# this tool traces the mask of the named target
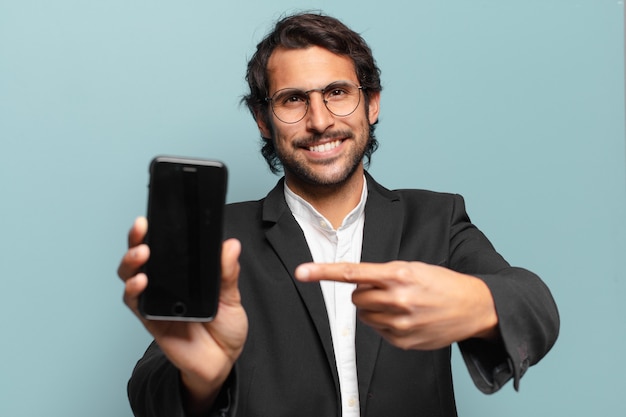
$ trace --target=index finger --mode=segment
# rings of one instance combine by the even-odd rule
[[[137,246],[142,243],[145,237],[147,231],[148,225],[147,219],[144,217],[138,217],[133,224],[128,234],[128,246],[129,248]]]
[[[298,280],[304,282],[334,281],[361,284],[367,284],[379,287],[385,286],[385,282],[389,272],[384,264],[366,263],[305,263],[297,267],[295,271],[295,275]]]

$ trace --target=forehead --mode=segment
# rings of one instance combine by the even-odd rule
[[[269,92],[271,93],[283,88],[299,88],[304,90],[323,87],[334,81],[343,80],[358,82],[353,61],[347,56],[334,54],[326,49],[317,46],[313,46],[305,49],[293,49],[277,48],[271,55],[267,66],[269,85]]]

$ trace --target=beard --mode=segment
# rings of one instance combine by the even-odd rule
[[[340,137],[352,142],[354,146],[350,148],[348,153],[340,157],[316,162],[314,166],[304,158],[299,158],[296,151],[289,152],[282,147],[276,145],[276,151],[286,174],[290,174],[297,180],[310,185],[330,187],[339,186],[347,182],[357,170],[361,164],[367,149],[371,140],[369,126],[366,122],[361,134],[357,137],[352,130],[338,130],[296,139],[289,148],[295,150],[310,147],[321,140]]]

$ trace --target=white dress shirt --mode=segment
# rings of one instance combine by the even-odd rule
[[[294,193],[285,185],[285,196],[287,204],[303,231],[314,261],[319,263],[350,262],[356,263],[360,262],[362,245],[365,203],[367,196],[367,186],[365,178],[360,202],[346,217],[336,231],[329,221],[303,199]],[[340,386],[342,417],[356,417],[360,416],[355,344],[356,318],[356,309],[351,299],[355,284],[326,281],[320,283],[324,298],[329,320]]]

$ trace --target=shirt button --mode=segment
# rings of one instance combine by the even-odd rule
[[[350,397],[348,401],[348,405],[349,407],[353,407],[356,406],[356,402],[357,402],[355,398],[356,397]]]
[[[345,337],[350,335],[350,329],[348,328],[343,328],[341,335]]]

